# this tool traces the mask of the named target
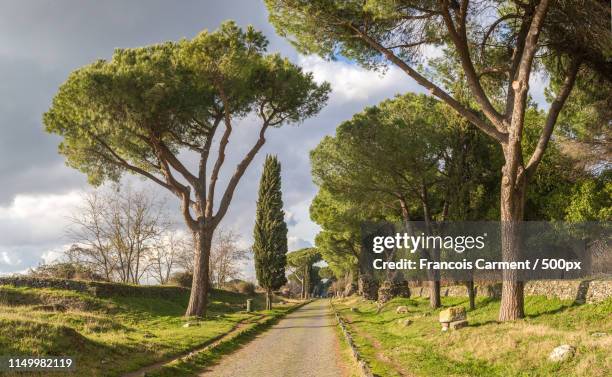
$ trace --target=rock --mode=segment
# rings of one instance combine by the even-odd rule
[[[185,328],[197,326],[199,326],[199,323],[195,322],[188,322],[186,323],[181,327]]]
[[[355,307],[351,307],[350,310],[352,312],[358,312],[358,309]]]
[[[448,331],[449,327],[449,322],[443,322],[442,325],[442,331]]]
[[[398,324],[403,325],[401,326],[406,327],[412,324],[412,320],[407,318],[403,318],[405,319],[400,319],[398,320]]]
[[[548,358],[551,362],[561,362],[567,360],[573,356],[575,352],[575,347],[567,344],[564,344],[553,349]]]
[[[396,309],[396,313],[399,314],[407,314],[408,312],[408,307],[406,306],[398,306]]]
[[[607,336],[607,333],[603,332],[596,332],[591,334],[592,337],[603,337]]]
[[[465,327],[468,325],[468,321],[466,320],[459,320],[461,321],[456,321],[448,323],[451,330],[457,330],[461,328]]]
[[[466,312],[464,307],[459,306],[457,307],[453,307],[443,310],[439,314],[439,322],[443,323],[446,322],[452,322],[466,320]]]

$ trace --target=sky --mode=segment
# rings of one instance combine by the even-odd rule
[[[313,56],[301,56],[283,39],[277,36],[267,20],[267,13],[262,1],[224,0],[183,0],[179,1],[161,0],[30,0],[22,1],[0,0],[0,274],[22,272],[41,263],[55,260],[70,245],[66,235],[70,216],[81,202],[83,194],[92,189],[83,174],[66,166],[63,157],[57,153],[58,137],[44,133],[41,116],[49,107],[56,90],[72,71],[97,59],[109,59],[115,48],[135,47],[171,40],[191,38],[204,29],[215,30],[223,20],[233,19],[242,27],[252,24],[269,38],[269,52],[279,52],[312,73],[318,82],[329,81],[333,90],[328,104],[319,115],[298,125],[288,125],[268,131],[266,144],[251,164],[238,187],[228,212],[221,225],[239,234],[241,244],[250,246],[254,218],[257,186],[266,154],[276,154],[282,165],[283,196],[289,229],[289,250],[313,245],[318,228],[309,218],[308,209],[316,190],[310,175],[309,153],[325,135],[333,134],[339,123],[368,106],[399,93],[424,92],[416,83],[396,68],[390,68],[385,75],[369,71],[345,61],[328,62]],[[253,121],[246,119],[236,127],[229,144],[229,155],[220,181],[221,187],[236,164],[255,140],[257,128]],[[165,194],[154,183],[135,178],[128,178],[134,185]],[[171,214],[178,217],[178,200],[168,198]]]

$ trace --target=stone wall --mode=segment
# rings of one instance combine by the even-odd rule
[[[179,294],[183,294],[190,289],[174,286],[144,286],[123,284],[100,282],[73,280],[42,278],[24,277],[18,276],[16,277],[0,277],[0,285],[9,285],[17,287],[46,288],[65,289],[80,292],[86,292],[97,297],[124,296],[133,297],[151,297],[172,298]]]
[[[531,281],[526,283],[525,288],[525,295],[530,296],[545,296],[550,298],[555,297],[565,300],[575,300],[579,302],[593,303],[602,301],[608,298],[612,297],[612,280],[545,280],[543,281]],[[495,284],[478,285],[475,287],[477,296],[493,297],[499,298],[501,294],[501,283]],[[442,286],[441,291],[441,297],[467,297],[467,287],[462,285],[455,285],[453,286]],[[412,296],[425,297],[429,297],[429,286],[411,288],[411,292]]]

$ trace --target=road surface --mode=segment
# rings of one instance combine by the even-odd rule
[[[327,300],[318,300],[304,306],[288,315],[269,330],[263,333],[237,351],[221,359],[219,364],[210,367],[199,376],[203,377],[329,377],[342,377],[346,375],[346,367],[339,353],[339,341],[334,328],[336,325]]]

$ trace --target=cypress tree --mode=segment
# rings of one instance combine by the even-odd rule
[[[287,247],[287,226],[284,220],[284,215],[281,188],[281,166],[276,156],[267,155],[259,187],[254,234],[254,243],[253,247],[256,273],[259,285],[266,290],[266,309],[270,310],[272,306],[272,291],[278,289],[286,283],[285,271]]]

